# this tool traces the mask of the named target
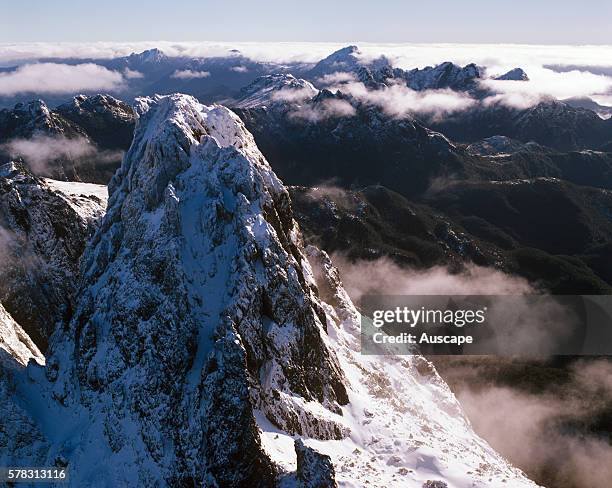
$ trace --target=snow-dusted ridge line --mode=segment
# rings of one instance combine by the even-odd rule
[[[83,274],[76,309],[69,324],[55,331],[46,369],[30,366],[16,385],[14,423],[38,441],[23,445],[15,435],[7,440],[10,455],[0,454],[0,465],[52,465],[59,459],[71,468],[70,486],[292,486],[304,473],[296,472],[294,439],[331,457],[340,487],[421,487],[426,480],[443,480],[452,488],[507,486],[518,488],[535,486],[475,435],[450,390],[423,357],[365,357],[359,353],[359,318],[328,256],[314,248],[304,248],[287,193],[238,117],[223,106],[203,106],[190,96],[172,95],[138,100],[136,108],[139,117],[133,144],[109,187],[109,208],[83,258]]]
[[[34,361],[41,365],[45,365],[45,360],[44,356],[26,333],[13,319],[0,302],[0,369],[3,367],[15,367],[13,360],[23,367],[27,366],[30,360]],[[6,354],[11,357],[5,357]]]

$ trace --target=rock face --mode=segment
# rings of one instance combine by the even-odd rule
[[[422,69],[414,69],[406,72],[404,76],[409,87],[415,90],[422,90],[448,88],[461,91],[466,91],[475,88],[477,82],[482,76],[481,69],[474,64],[469,64],[463,67],[458,66],[450,62],[446,62],[433,67],[426,67]]]
[[[106,184],[120,163],[123,151],[129,147],[133,133],[134,117],[129,106],[109,96],[99,95],[88,97],[81,95],[74,98],[72,102],[62,105],[53,111],[41,100],[35,100],[26,104],[18,103],[13,110],[6,109],[0,110],[0,164],[21,158],[36,175],[71,181],[83,181]]]
[[[473,143],[467,147],[467,151],[471,154],[483,156],[489,156],[503,154],[511,154],[519,152],[546,152],[550,150],[533,142],[526,142],[526,143],[503,136],[495,135]]]
[[[55,324],[67,318],[71,313],[80,257],[83,252],[88,236],[92,234],[98,220],[104,213],[105,202],[96,197],[72,196],[56,192],[46,181],[35,176],[19,163],[8,163],[0,167],[0,274],[0,301],[40,348],[44,351]]]
[[[282,486],[300,481],[307,486],[333,486],[332,464],[339,482],[380,487],[420,486],[435,467],[437,477],[460,487],[485,486],[507,480],[514,488],[535,487],[474,434],[450,391],[423,357],[367,357],[359,353],[359,317],[327,255],[315,248],[304,249],[287,192],[257,148],[250,133],[233,113],[221,106],[206,107],[187,95],[139,99],[136,109],[139,117],[132,146],[110,185],[108,211],[84,255],[77,303],[71,321],[55,330],[44,369],[31,363],[27,369],[0,376],[0,400],[9,427],[0,429],[0,465],[68,465],[71,486],[173,486],[239,487]]]
[[[108,95],[99,94],[94,96],[78,95],[69,102],[57,107],[56,112],[83,129],[98,146],[105,149],[113,149],[128,150],[132,140],[135,122],[135,116],[131,107],[126,103]]]
[[[279,176],[288,184],[311,186],[326,180],[333,180],[340,186],[382,184],[396,191],[411,195],[422,192],[428,188],[433,178],[452,173],[461,173],[463,166],[463,153],[441,134],[428,129],[416,120],[408,117],[399,119],[386,114],[378,108],[360,103],[349,96],[322,90],[319,94],[299,107],[287,106],[270,109],[263,107],[236,110]]]
[[[303,488],[336,488],[335,473],[333,465],[329,456],[321,454],[309,447],[305,445],[301,439],[295,439],[295,448],[297,460],[297,469],[296,476]]]
[[[4,142],[9,139],[16,138],[27,138],[37,133],[43,133],[49,135],[56,135],[60,134],[67,137],[82,136],[86,135],[78,127],[52,111],[49,108],[42,100],[35,100],[26,104],[22,103],[17,104],[12,110],[8,109],[4,109],[0,110],[0,142]]]
[[[603,144],[609,141],[612,133],[612,119],[604,120],[595,111],[552,99],[548,99],[526,109],[511,108],[501,103],[494,103],[487,106],[476,106],[460,113],[451,114],[442,121],[429,120],[428,125],[434,129],[440,131],[455,141],[466,142],[473,142],[493,136],[501,135],[524,142],[532,141],[559,151],[572,151],[586,149],[600,149]]]

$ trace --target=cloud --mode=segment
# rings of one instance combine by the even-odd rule
[[[333,73],[327,74],[321,77],[316,80],[320,85],[325,86],[337,85],[340,84],[357,81],[354,74],[349,72],[335,72]]]
[[[126,79],[140,79],[144,77],[144,74],[138,71],[129,69],[130,68],[125,68],[123,72],[124,75]]]
[[[294,102],[302,102],[312,98],[316,95],[317,91],[316,89],[306,87],[304,88],[295,89],[291,88],[284,88],[275,92],[271,94],[271,99],[275,101]]]
[[[486,44],[409,44],[359,43],[360,56],[365,62],[376,59],[383,55],[387,57],[395,67],[409,69],[435,65],[445,61],[450,61],[460,65],[472,63],[487,67],[490,74],[500,74],[518,66],[525,69],[532,81],[520,86],[495,84],[498,99],[489,99],[489,103],[499,102],[514,106],[524,107],[540,101],[543,95],[564,98],[575,96],[593,96],[602,103],[611,103],[612,94],[601,91],[602,86],[609,86],[612,46],[561,46]],[[231,50],[236,49],[244,56],[255,61],[283,63],[315,63],[340,48],[345,47],[347,43],[319,43],[297,42],[272,43],[222,42],[184,42],[152,41],[146,42],[34,43],[0,43],[0,66],[13,66],[47,58],[88,59],[107,59],[158,47],[169,57],[215,57],[232,55]],[[569,66],[569,71],[556,73],[547,67]],[[436,102],[433,98],[424,103],[425,107]],[[347,83],[338,77],[335,84]],[[332,78],[321,82],[334,84]],[[84,90],[80,88],[69,91]]]
[[[333,118],[354,116],[356,112],[355,108],[348,102],[344,100],[328,99],[315,104],[310,104],[298,107],[289,113],[289,118],[305,120],[311,122],[317,122]]]
[[[13,139],[1,145],[0,149],[4,150],[12,157],[22,157],[35,174],[43,175],[50,174],[50,165],[53,161],[65,159],[70,161],[93,160],[100,162],[110,162],[120,160],[123,154],[121,151],[102,151],[97,148],[87,139],[82,137],[68,138],[61,136],[50,136],[40,135],[27,139]]]
[[[358,301],[365,295],[519,295],[533,293],[533,287],[523,278],[506,274],[493,268],[467,265],[463,271],[458,273],[450,273],[446,267],[438,266],[425,270],[408,269],[399,266],[387,257],[371,261],[360,260],[355,262],[347,259],[341,254],[334,254],[331,259],[340,270],[346,290],[354,301]]]
[[[553,97],[559,99],[575,97],[591,97],[608,93],[612,90],[612,77],[594,74],[586,71],[578,71],[556,72],[552,70],[543,68],[535,68],[528,72],[530,80],[526,81],[498,80],[488,79],[481,82],[484,87],[497,94],[484,100],[485,106],[494,103],[502,103],[509,106],[521,109],[535,105],[545,98]]]
[[[241,73],[245,73],[249,71],[248,67],[244,66],[234,66],[236,67],[231,67],[230,70],[236,72]]]
[[[264,62],[316,62],[351,43],[301,42],[193,42],[148,41],[144,42],[26,43],[0,43],[0,65],[10,65],[48,57],[108,59],[158,47],[168,56],[216,57],[229,55],[231,49],[237,49],[243,55],[251,59]],[[472,62],[502,73],[517,66],[525,68],[532,65],[541,66],[550,64],[598,67],[611,66],[612,46],[573,46],[498,44],[462,44],[358,43],[363,60],[374,60],[384,54],[396,67],[407,68],[422,67],[447,61],[463,65]]]
[[[369,89],[361,82],[350,82],[337,87],[344,93],[348,93],[361,102],[379,107],[386,114],[393,117],[403,117],[409,114],[427,114],[437,118],[453,113],[465,110],[475,105],[478,102],[466,94],[448,89],[416,91],[400,84],[394,84],[390,86],[378,89]]]
[[[182,79],[199,79],[206,78],[210,76],[210,72],[206,71],[195,71],[187,69],[185,70],[176,70],[171,76],[171,78]]]
[[[331,179],[323,182],[314,187],[308,189],[307,196],[312,199],[331,203],[349,211],[355,210],[360,202],[356,197],[343,188],[334,184],[337,182],[333,179]]]
[[[52,94],[63,93],[71,93],[85,91],[116,91],[122,89],[124,85],[124,78],[122,74],[92,63],[72,65],[53,63],[37,63],[24,65],[9,73],[0,73],[0,95],[10,96],[15,94],[31,92]]]
[[[483,358],[473,361],[463,362],[461,367],[453,366],[442,375],[449,374],[457,397],[477,433],[487,440],[495,449],[517,466],[536,479],[544,476],[548,477],[549,486],[604,486],[612,475],[612,448],[608,442],[589,434],[579,427],[583,423],[587,424],[608,411],[612,400],[612,366],[608,360],[577,361],[570,369],[568,376],[560,390],[533,393],[506,386],[496,386],[484,381],[482,368]],[[496,358],[496,376],[502,375],[504,365]]]

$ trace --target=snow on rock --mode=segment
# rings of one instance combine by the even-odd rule
[[[474,433],[459,404],[431,363],[421,356],[365,356],[360,354],[359,315],[342,286],[338,273],[326,253],[310,245],[306,251],[318,288],[328,320],[328,343],[337,353],[348,383],[349,403],[341,408],[343,417],[351,432],[347,438],[327,441],[304,439],[305,444],[331,457],[335,470],[337,484],[342,487],[419,488],[435,481],[446,483],[449,488],[487,488],[495,486],[536,487],[534,483],[525,478],[522,472],[510,465],[485,442]],[[276,458],[288,471],[296,469],[297,459],[286,455],[289,438],[261,421],[265,447],[272,453],[284,453],[284,459]]]
[[[78,197],[55,191],[48,181],[34,176],[23,164],[12,162],[0,166],[0,278],[0,301],[12,316],[43,351],[56,322],[64,320],[70,312],[78,274],[79,261],[88,237],[92,234],[104,211],[105,204],[97,197]]]
[[[50,188],[63,195],[66,201],[84,220],[94,222],[99,220],[104,214],[107,205],[108,197],[108,191],[107,186],[98,184],[56,180],[45,178],[44,181]]]
[[[22,366],[26,366],[31,359],[42,365],[46,362],[43,355],[24,330],[17,324],[6,310],[0,302],[0,364],[6,367],[12,366],[12,359]],[[6,357],[7,353],[10,357]]]
[[[253,108],[293,102],[302,102],[312,98],[319,92],[311,83],[305,80],[295,78],[292,74],[280,73],[278,74],[266,75],[258,78],[250,84],[242,89],[239,98],[233,105],[235,108]]]
[[[523,81],[529,81],[529,77],[522,68],[515,68],[502,75],[495,78],[495,80]]]
[[[468,90],[474,88],[477,81],[483,77],[482,69],[474,64],[469,64],[463,67],[458,66],[450,62],[445,62],[433,67],[429,66],[421,69],[416,68],[412,70],[405,72],[404,77],[408,86],[414,90],[424,90],[448,88],[456,90]]]
[[[3,465],[69,465],[71,486],[193,486],[222,487],[299,486],[307,480],[331,483],[332,464],[339,487],[420,487],[429,480],[442,480],[451,488],[503,486],[518,488],[535,486],[475,435],[450,390],[424,357],[363,357],[359,351],[359,317],[326,254],[311,247],[304,249],[287,193],[238,117],[222,106],[204,106],[188,95],[170,95],[137,100],[138,119],[134,142],[109,187],[109,209],[82,259],[82,279],[72,320],[53,335],[45,369],[31,364],[22,374],[0,384],[0,400],[11,414],[11,436],[0,433],[0,459]],[[15,445],[22,438],[32,439],[31,443]]]
[[[376,71],[383,69],[391,69],[391,63],[389,59],[384,56],[374,59],[369,59],[365,58],[357,46],[351,45],[336,51],[316,64],[309,72],[309,77],[314,78],[321,77],[327,75],[332,75],[339,72],[348,72],[357,73],[363,68],[367,68]]]

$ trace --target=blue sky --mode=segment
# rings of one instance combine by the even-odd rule
[[[370,1],[358,0],[309,0],[298,2],[278,0],[259,1],[233,0],[151,0],[147,1],[119,0],[94,1],[82,0],[0,0],[0,42],[47,41],[132,41],[147,40],[306,41],[437,42],[572,44],[612,44],[610,21],[612,17],[612,0],[577,1],[573,0],[439,0],[435,1],[391,0]]]

